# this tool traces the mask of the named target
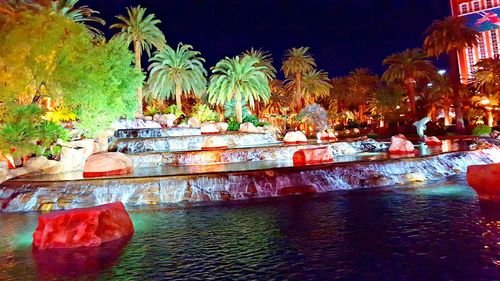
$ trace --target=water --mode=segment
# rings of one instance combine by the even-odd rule
[[[131,240],[107,245],[94,249],[48,252],[41,254],[32,254],[30,236],[36,225],[37,214],[0,214],[0,280],[242,280],[489,280],[500,280],[500,205],[485,205],[478,202],[474,193],[460,179],[455,182],[406,187],[334,192],[320,195],[291,197],[241,203],[228,203],[211,206],[201,206],[182,209],[138,209],[130,212],[136,231]]]

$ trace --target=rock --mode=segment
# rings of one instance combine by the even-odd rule
[[[9,174],[11,178],[17,177],[28,174],[30,172],[27,168],[23,167],[19,168],[9,170]]]
[[[61,171],[62,172],[78,171],[83,169],[85,162],[88,158],[86,151],[82,149],[78,149],[67,147],[62,147],[60,159]]]
[[[130,120],[122,119],[120,120],[115,122],[110,126],[113,131],[121,129],[133,129],[152,128],[161,128],[161,126],[159,123],[151,121],[145,121],[141,119]]]
[[[500,140],[500,132],[496,130],[493,130],[490,134],[490,136],[491,138]]]
[[[216,124],[212,122],[207,122],[209,123],[203,123],[201,126],[201,133],[204,134],[215,134],[220,132],[220,131]]]
[[[39,217],[38,222],[38,226],[33,234],[33,248],[37,250],[85,247],[92,247],[99,246],[103,243],[125,238],[130,237],[134,231],[132,222],[122,203],[118,202],[90,208],[86,208],[52,212]]]
[[[474,165],[468,166],[467,171],[467,181],[470,186],[475,190],[478,195],[479,199],[484,200],[491,201],[500,202],[500,163],[493,164],[479,165]]]
[[[429,146],[440,146],[442,145],[442,141],[437,138],[438,137],[432,136],[430,137],[425,137],[425,144]]]
[[[306,185],[304,186],[293,186],[285,187],[279,190],[278,192],[279,196],[285,196],[298,195],[309,194],[313,194],[317,192],[314,186]]]
[[[38,156],[40,157],[33,157],[28,160],[24,165],[24,167],[30,171],[30,172],[42,170],[45,168],[50,168],[46,166],[48,165],[48,160],[47,158],[43,156]]]
[[[333,161],[333,155],[328,147],[316,147],[318,148],[300,149],[295,152],[293,156],[293,160],[294,166],[300,165],[313,164],[324,163]]]
[[[425,175],[419,172],[414,172],[416,173],[409,173],[403,176],[405,182],[423,182],[427,181],[427,179]]]
[[[153,121],[153,117],[151,116],[144,116],[144,121]]]
[[[104,130],[98,134],[98,135],[95,139],[94,149],[94,153],[96,153],[107,152],[109,147],[109,139],[113,137],[114,135],[114,131],[110,129],[106,129],[108,130]]]
[[[225,133],[227,130],[229,126],[228,123],[224,122],[218,122],[215,124],[219,131]]]
[[[201,126],[201,124],[199,120],[196,117],[192,117],[188,119],[188,123],[189,127],[197,128]]]
[[[289,132],[285,135],[284,140],[285,143],[303,143],[307,142],[307,137],[300,131],[291,131],[293,132]]]
[[[227,142],[222,138],[217,136],[212,136],[204,139],[204,141],[202,145],[202,149],[209,149],[220,148],[224,148],[228,146]]]
[[[6,162],[0,162],[0,183],[4,182],[4,181],[8,180],[14,176],[10,173],[10,172]]]
[[[394,136],[391,139],[391,144],[389,148],[389,152],[392,154],[412,154],[416,153],[414,146],[411,142],[407,140],[405,136],[401,134]]]
[[[239,132],[248,133],[258,133],[260,132],[254,124],[249,122],[247,122],[240,125],[240,127]]]
[[[116,152],[109,152],[107,153],[101,153],[92,155],[86,162],[83,171],[83,175],[85,178],[90,177],[98,177],[129,174],[133,172],[133,163],[127,156],[122,153]]]
[[[166,123],[168,127],[172,127],[174,126],[174,122],[177,120],[177,116],[174,114],[169,114],[165,115],[165,117]]]

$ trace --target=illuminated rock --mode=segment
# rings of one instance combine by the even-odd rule
[[[62,211],[56,211],[40,216],[38,220],[38,226],[33,234],[33,248],[38,250],[68,248],[87,247],[93,247],[98,246],[104,243],[130,237],[134,231],[132,222],[122,203],[118,202],[90,208],[75,209]]]
[[[407,140],[405,136],[401,134],[392,137],[391,140],[391,144],[389,148],[389,152],[392,154],[412,154],[416,153],[414,146],[411,142],[411,141]]]
[[[500,162],[495,164],[475,165],[468,166],[467,171],[467,179],[468,183],[476,192],[481,200],[485,200],[496,201],[500,202]]]
[[[95,154],[90,157],[85,164],[83,174],[84,177],[97,177],[117,175],[129,174],[133,172],[133,162],[125,155],[121,153],[117,152],[110,152],[106,153]]]
[[[430,137],[425,137],[425,141],[426,145],[431,146],[440,146],[442,145],[442,141],[437,138],[438,137],[432,136]]]
[[[210,123],[203,123],[201,126],[201,133],[204,134],[215,134],[220,132],[220,131],[216,124],[212,122],[208,122]]]
[[[295,152],[293,156],[293,161],[294,165],[316,164],[318,163],[333,162],[333,155],[328,147],[319,147],[317,148],[301,149]]]
[[[256,133],[260,132],[256,126],[252,123],[248,122],[241,124],[240,127],[239,132],[250,133]]]
[[[307,137],[300,131],[287,132],[284,138],[284,142],[287,143],[306,143],[307,141]]]
[[[202,145],[202,149],[203,149],[224,148],[228,146],[227,142],[223,138],[216,136],[212,136],[204,139],[204,141]]]
[[[201,124],[198,118],[194,117],[192,117],[188,119],[188,123],[189,127],[192,127],[197,128],[201,126]]]
[[[228,123],[224,122],[218,122],[215,124],[219,131],[222,132],[226,132],[229,126]]]

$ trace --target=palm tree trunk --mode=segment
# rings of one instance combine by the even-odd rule
[[[177,84],[176,83],[175,89],[176,105],[178,110],[181,111],[182,111],[182,104],[181,97],[182,91],[179,85]]]
[[[140,42],[136,40],[134,42],[135,62],[135,68],[142,72],[141,59],[141,47]],[[137,99],[139,108],[138,109],[138,115],[141,116],[143,115],[143,105],[142,101],[143,97],[142,92],[142,84],[137,90]]]
[[[430,112],[431,120],[434,122],[438,121],[437,120],[437,111],[435,103],[432,103],[431,106]]]
[[[236,114],[237,122],[241,124],[242,122],[242,107],[241,98],[237,97],[236,100]]]
[[[365,121],[364,118],[364,114],[365,108],[364,110],[365,105],[363,103],[359,103],[358,106],[358,118],[360,122],[364,122]]]
[[[300,73],[296,73],[295,77],[296,81],[296,87],[297,85],[296,94],[296,99],[297,113],[299,113],[302,108],[302,102],[301,85],[301,75]]]
[[[465,129],[464,127],[463,114],[463,110],[462,99],[460,95],[460,85],[461,87],[460,75],[458,67],[458,50],[453,50],[450,54],[450,69],[451,71],[450,76],[450,80],[453,91],[453,99],[455,110],[456,122],[456,126],[457,132],[463,133]]]
[[[450,126],[451,124],[450,117],[450,113],[451,101],[447,96],[444,100],[443,106],[444,116],[444,120],[445,126]]]
[[[409,98],[410,112],[410,117],[412,122],[416,121],[416,111],[415,92],[415,84],[413,83],[414,79],[412,77],[408,77],[410,78],[405,79],[405,86],[408,98]]]
[[[489,127],[493,127],[493,116],[492,111],[491,109],[487,109],[487,117],[488,125]]]

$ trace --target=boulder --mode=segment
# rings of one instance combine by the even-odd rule
[[[425,137],[425,144],[429,146],[440,146],[442,145],[442,141],[437,138],[438,137],[432,136],[430,137]]]
[[[468,166],[467,171],[467,181],[469,185],[473,188],[478,195],[479,199],[484,200],[491,201],[500,202],[500,163],[493,164],[479,165],[474,165]]]
[[[199,120],[196,117],[192,117],[188,119],[188,123],[189,127],[197,128],[201,126],[201,124]]]
[[[218,122],[215,124],[219,131],[225,133],[227,130],[229,126],[228,123],[224,122]]]
[[[38,220],[38,226],[33,234],[33,248],[37,250],[101,246],[100,244],[130,237],[134,231],[132,222],[122,203],[118,202],[90,208],[75,209],[69,210],[51,212],[40,216]]]
[[[167,126],[169,127],[173,127],[176,120],[177,120],[177,116],[174,114],[168,114],[163,118],[165,118]]]
[[[287,143],[306,143],[307,141],[307,137],[300,131],[287,132],[284,138],[284,142]]]
[[[227,142],[223,138],[216,136],[212,136],[204,139],[204,141],[202,145],[202,149],[209,149],[220,148],[224,148],[228,146]]]
[[[88,151],[84,149],[80,148],[76,148],[66,147],[62,146],[61,153],[59,164],[60,163],[61,167],[60,171],[63,172],[78,171],[82,170],[88,157]],[[92,151],[94,149],[92,144]]]
[[[92,155],[86,162],[84,167],[83,174],[84,178],[93,177],[99,177],[108,176],[129,174],[133,172],[133,163],[127,156],[122,153],[116,152],[110,152],[106,153],[101,153]]]
[[[144,116],[144,121],[153,121],[153,116]]]
[[[47,158],[43,156],[38,156],[40,157],[33,157],[24,163],[24,168],[25,166],[30,172],[42,170],[45,168],[50,168],[46,166],[49,164],[48,163],[48,159]]]
[[[293,156],[293,162],[295,166],[310,164],[315,164],[331,162],[333,161],[333,155],[328,147],[315,147],[317,148],[300,149],[295,152]]]
[[[200,129],[202,134],[215,134],[220,132],[220,131],[216,124],[212,122],[207,122],[209,123],[204,123],[201,125],[201,129]]]
[[[393,136],[391,139],[391,144],[389,148],[389,152],[392,154],[412,154],[416,153],[416,151],[413,144],[409,140],[408,141],[404,135],[398,134],[400,135]]]
[[[110,129],[106,129],[106,130],[101,131],[95,139],[94,149],[94,153],[107,152],[109,147],[109,139],[113,137],[114,135],[114,131]]]
[[[241,124],[239,130],[239,132],[248,133],[258,133],[260,132],[254,124],[249,122],[244,122],[246,123]]]

